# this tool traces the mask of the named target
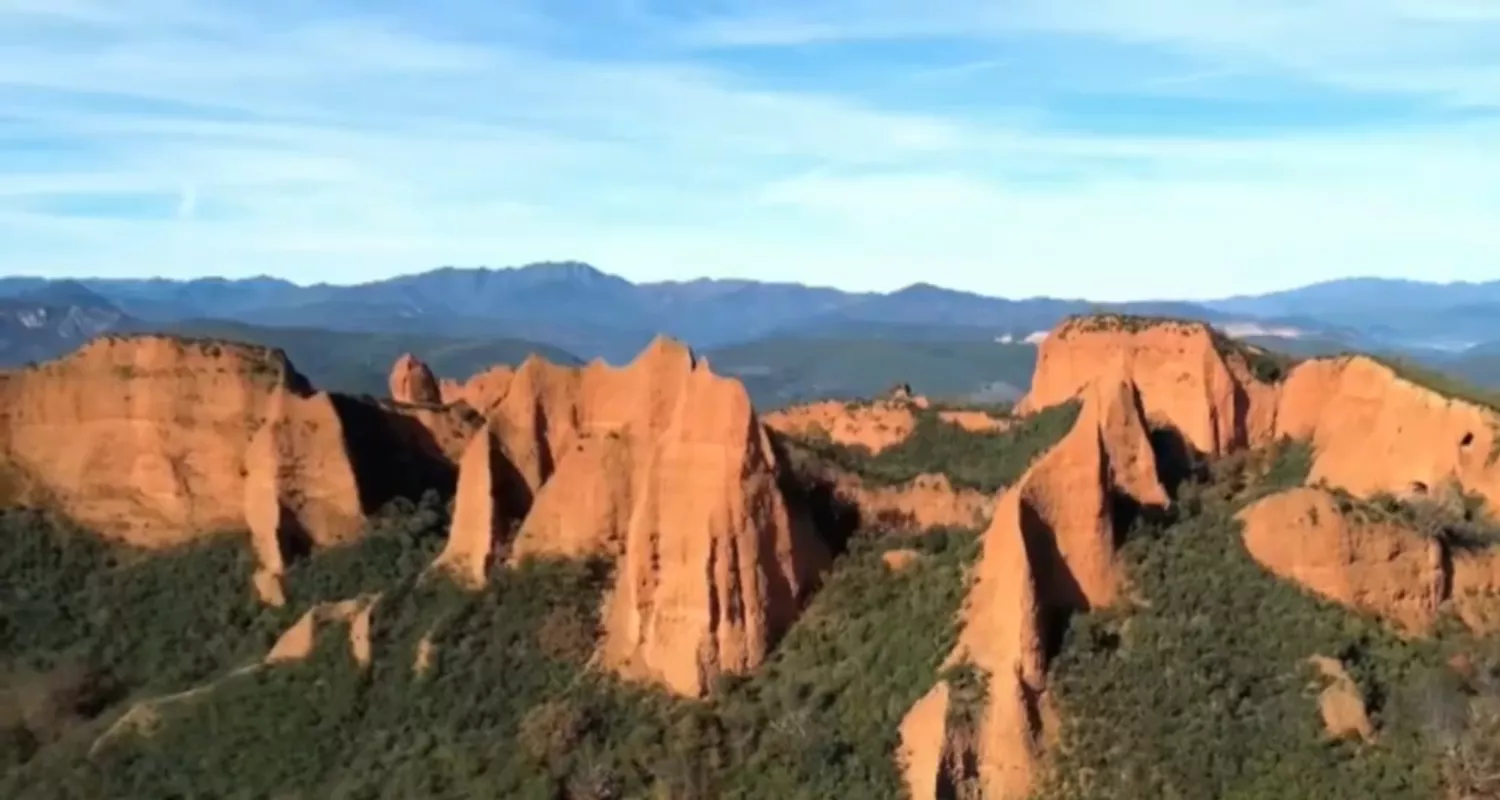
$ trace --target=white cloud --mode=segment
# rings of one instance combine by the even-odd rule
[[[1260,133],[1224,134],[1215,118],[1170,119],[1137,134],[1050,120],[1089,91],[1136,97],[1166,92],[1212,99],[1232,81],[1307,80],[1352,91],[1405,93],[1480,106],[1500,98],[1495,70],[1481,55],[1500,24],[1489,4],[1265,0],[1088,0],[1084,3],[834,0],[756,2],[726,16],[671,21],[644,4],[598,5],[588,17],[550,18],[552,5],[507,3],[503,14],[471,7],[425,17],[376,16],[345,3],[240,5],[204,0],[144,0],[124,6],[99,0],[0,0],[0,271],[8,272],[284,274],[300,280],[355,280],[434,266],[580,257],[640,279],[732,274],[889,289],[921,279],[1006,294],[1199,295],[1282,285],[1348,272],[1492,277],[1498,235],[1500,123],[1480,116],[1461,123],[1440,114],[1320,127],[1286,119]],[[972,45],[949,60],[914,60],[903,84],[858,81],[858,63],[829,50],[821,72],[781,73],[737,47],[912,38],[947,35]],[[1108,59],[1062,72],[1037,71],[1035,35],[1111,44]],[[156,217],[68,214],[71,200],[162,197]],[[1268,82],[1227,98],[1285,117]],[[1164,63],[1132,48],[1160,48],[1176,54]]]
[[[1350,88],[1430,94],[1464,104],[1500,105],[1500,4],[1486,0],[1075,0],[1066,3],[1049,0],[932,0],[924,4],[898,0],[758,0],[738,4],[737,11],[698,21],[679,32],[683,42],[698,47],[770,46],[835,41],[891,40],[915,37],[994,38],[1013,43],[1015,37],[1040,34],[1091,38],[1098,41],[1155,45],[1192,56],[1218,68],[1265,70]]]

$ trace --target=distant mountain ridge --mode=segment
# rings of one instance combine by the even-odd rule
[[[916,343],[1019,344],[1074,314],[1100,311],[1199,319],[1272,348],[1306,355],[1353,350],[1395,353],[1460,372],[1484,383],[1500,382],[1500,318],[1500,282],[1449,284],[1367,278],[1339,280],[1262,295],[1195,301],[1092,302],[1081,299],[992,297],[918,282],[890,293],[848,292],[833,288],[737,278],[635,283],[579,261],[560,261],[505,268],[442,268],[355,285],[302,284],[267,276],[239,279],[211,277],[190,280],[0,277],[0,366],[53,357],[104,331],[198,329],[217,321],[260,339],[304,341],[315,329],[360,335],[383,355],[394,337],[476,353],[551,348],[553,356],[623,362],[660,332],[675,336],[702,350],[792,358],[798,342],[838,342],[863,364],[879,363],[860,342],[884,341],[903,352],[894,362],[911,363]],[[808,384],[785,385],[774,379],[777,397],[799,396],[814,389]],[[942,367],[945,385],[961,372],[966,356]],[[1013,383],[1009,371],[975,376],[976,382]],[[337,350],[351,353],[358,339],[344,339]],[[778,370],[778,364],[741,364],[748,369]],[[954,347],[946,352],[979,353]]]
[[[27,286],[17,294],[0,297],[0,364],[12,365],[48,359],[74,349],[95,336],[105,332],[136,329],[138,321],[125,314],[107,300],[76,281],[60,280]]]
[[[1068,315],[1102,308],[1133,313],[1168,313],[1218,321],[1227,315],[1200,305],[1181,303],[1094,303],[1079,299],[1038,298],[1019,300],[991,297],[919,283],[888,294],[846,292],[832,288],[741,280],[702,280],[637,284],[580,262],[550,262],[502,269],[444,267],[426,272],[350,286],[323,284],[301,286],[277,278],[169,280],[159,279],[78,279],[70,281],[106,299],[125,314],[154,324],[213,317],[258,325],[324,328],[349,331],[407,332],[441,336],[515,338],[547,342],[586,358],[626,359],[657,333],[669,333],[704,349],[739,344],[774,335],[840,335],[847,326],[889,325],[952,327],[952,335],[965,340],[987,340],[1007,335],[1018,338],[1049,328]],[[49,284],[44,278],[0,278],[0,295],[17,295]]]

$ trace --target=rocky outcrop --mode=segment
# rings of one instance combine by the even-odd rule
[[[954,487],[946,475],[938,473],[921,475],[906,483],[888,486],[868,484],[856,476],[836,470],[827,470],[825,479],[829,488],[843,503],[856,510],[863,524],[881,524],[909,530],[924,531],[939,528],[972,529],[986,524],[993,510],[993,496],[974,490]]]
[[[0,456],[10,501],[49,505],[99,534],[142,547],[169,547],[215,531],[244,527],[245,467],[252,438],[280,397],[308,395],[311,388],[280,351],[243,345],[160,336],[99,338],[63,359],[0,375]]]
[[[1492,547],[1485,552],[1457,552],[1452,555],[1451,601],[1454,610],[1462,621],[1472,630],[1481,635],[1500,633],[1500,550]]]
[[[1322,685],[1318,700],[1319,710],[1327,734],[1333,738],[1355,737],[1365,741],[1374,740],[1374,729],[1362,692],[1339,660],[1318,655],[1309,659],[1320,675]]]
[[[679,343],[659,338],[630,365],[616,369],[597,362],[581,369],[560,367],[532,358],[512,373],[488,373],[465,384],[465,399],[489,417],[494,438],[471,446],[465,457],[460,495],[453,533],[440,560],[472,578],[503,549],[512,563],[534,556],[605,556],[616,561],[615,579],[602,614],[601,663],[627,677],[656,682],[684,695],[701,695],[719,673],[742,673],[757,666],[790,622],[828,557],[821,544],[788,506],[777,485],[777,463],[741,383],[715,375]],[[495,481],[501,470],[531,495],[523,520],[508,516],[496,503],[507,481]]]
[[[496,556],[509,540],[511,527],[519,522],[529,510],[531,495],[527,484],[514,469],[493,426],[486,424],[472,437],[461,460],[448,542],[434,566],[446,570],[462,584],[472,587],[481,586]]]
[[[1500,412],[1473,402],[1452,398],[1402,377],[1394,369],[1365,356],[1307,361],[1292,370],[1281,391],[1276,427],[1278,435],[1311,442],[1315,456],[1308,482],[1322,481],[1364,498],[1382,492],[1401,496],[1422,495],[1453,480],[1465,490],[1485,497],[1492,512],[1500,510],[1500,461],[1495,460],[1500,436]]]
[[[510,365],[496,365],[476,374],[465,381],[441,380],[439,387],[441,398],[444,403],[462,402],[481,412],[486,412],[491,405],[502,400],[508,391],[509,385],[518,370]],[[540,359],[534,359],[544,364]]]
[[[484,423],[464,406],[420,410],[318,391],[307,395],[282,393],[273,400],[265,421],[252,440],[245,463],[244,517],[260,567],[254,581],[262,600],[279,606],[281,598],[275,584],[287,561],[309,551],[349,543],[362,534],[368,516],[397,497],[417,498],[430,489],[444,495],[453,493],[458,476],[451,453],[457,449],[454,442]]]
[[[389,387],[390,397],[397,402],[408,404],[438,405],[444,401],[437,381],[430,369],[425,363],[408,353],[401,356],[394,364],[389,379]]]
[[[938,412],[939,419],[946,423],[954,425],[972,433],[997,433],[1005,431],[1011,427],[1014,421],[995,416],[985,411],[972,409],[947,409]]]
[[[882,553],[881,559],[884,566],[892,572],[902,572],[922,559],[922,554],[918,551],[910,549],[895,549]]]
[[[989,677],[986,700],[975,730],[967,737],[932,724],[941,691],[929,695],[910,713],[903,727],[903,770],[914,797],[933,797],[950,776],[933,766],[951,763],[953,741],[968,741],[969,752],[958,760],[973,764],[978,785],[988,798],[1023,798],[1031,791],[1043,729],[1050,715],[1046,700],[1046,627],[1061,612],[1096,608],[1115,602],[1121,582],[1115,547],[1116,530],[1128,522],[1117,515],[1171,502],[1160,484],[1136,389],[1118,368],[1081,389],[1083,407],[1072,431],[1001,495],[983,539],[982,553],[965,606],[960,641],[947,663],[970,665]]]
[[[281,635],[262,661],[266,664],[275,664],[305,660],[311,656],[317,645],[319,636],[332,626],[347,626],[349,652],[360,667],[369,666],[371,659],[371,635],[372,615],[381,595],[370,594],[347,600],[317,604],[304,613],[296,622]]]
[[[1268,571],[1341,605],[1375,615],[1406,635],[1429,634],[1445,609],[1451,609],[1466,626],[1483,636],[1500,630],[1500,551],[1493,546],[1474,550],[1460,543],[1440,540],[1414,529],[1410,521],[1321,488],[1297,487],[1266,497],[1241,511],[1244,543],[1249,554]]]
[[[1026,414],[1070,400],[1102,373],[1117,368],[1137,387],[1145,414],[1152,424],[1174,428],[1193,451],[1211,458],[1271,441],[1277,407],[1275,387],[1256,378],[1249,360],[1254,350],[1233,343],[1204,323],[1100,315],[1074,318],[1064,322],[1041,343],[1031,390],[1016,408],[1018,414]]]
[[[946,682],[940,681],[905,714],[899,729],[899,747],[896,758],[907,776],[908,787],[912,800],[935,800],[962,797],[955,789],[961,782],[973,779],[963,756],[974,749],[974,743],[964,735],[968,732],[954,730],[949,726],[950,688]]]
[[[916,413],[926,406],[901,394],[901,398],[863,406],[829,401],[786,409],[769,415],[765,425],[775,433],[793,438],[789,452],[791,467],[805,483],[833,493],[839,505],[857,511],[860,522],[920,531],[938,528],[980,528],[987,522],[995,499],[991,494],[954,486],[946,475],[939,473],[922,474],[902,484],[871,483],[816,456],[816,449],[805,447],[796,439],[825,438],[837,444],[862,447],[873,454],[908,440],[918,425]],[[1009,424],[980,410],[945,410],[935,412],[942,422],[972,433],[998,433]]]
[[[835,444],[863,448],[874,454],[905,441],[916,428],[916,419],[913,409],[919,407],[905,397],[866,404],[826,401],[779,410],[766,416],[765,423],[774,430],[791,435],[825,437]]]
[[[1447,581],[1443,548],[1436,540],[1424,538],[1394,520],[1363,519],[1340,508],[1339,500],[1322,488],[1297,488],[1266,497],[1240,512],[1245,546],[1252,557],[1269,571],[1342,605],[1370,613],[1409,633],[1424,633],[1434,625],[1445,596]]]
[[[277,580],[286,559],[311,548],[338,545],[358,535],[368,515],[396,496],[419,497],[424,490],[452,491],[458,449],[483,420],[466,408],[403,406],[316,392],[279,351],[240,344],[162,336],[104,337],[57,361],[0,375],[0,481],[10,501],[47,505],[104,536],[147,548],[168,547],[226,530],[249,529],[261,569],[254,582],[263,599],[280,602]]]
[[[413,453],[430,463],[458,464],[476,431],[485,425],[484,417],[462,402],[435,406],[381,402],[377,404],[383,415],[389,418],[386,426],[400,451]]]
[[[274,398],[266,419],[252,438],[244,463],[245,478],[243,512],[259,568],[255,581],[263,600],[278,606],[282,603],[280,592],[274,587],[288,560],[317,546],[326,547],[350,541],[362,530],[365,520],[355,468],[346,451],[344,425],[331,397],[325,393],[305,395],[278,393]]]

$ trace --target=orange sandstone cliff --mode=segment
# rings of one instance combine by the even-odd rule
[[[51,505],[80,523],[108,537],[144,547],[172,546],[213,531],[244,528],[245,470],[251,439],[280,397],[305,395],[312,390],[280,351],[243,345],[159,336],[101,338],[58,360],[0,375],[0,452],[13,500]]]
[[[441,404],[443,400],[439,385],[429,367],[411,354],[404,354],[394,364],[389,380],[389,390],[391,398],[397,402],[409,404]]]
[[[858,510],[862,522],[880,522],[920,531],[936,528],[971,529],[985,525],[993,511],[993,497],[976,490],[953,486],[947,476],[939,473],[919,475],[908,483],[892,486],[874,486],[866,484],[857,477],[834,471],[831,487],[835,494]]]
[[[1276,419],[1277,436],[1309,442],[1313,459],[1307,482],[1341,489],[1360,499],[1385,494],[1425,503],[1461,502],[1464,495],[1480,497],[1490,517],[1500,512],[1500,412],[1485,404],[1442,394],[1367,356],[1309,360],[1292,369],[1281,387]],[[1266,499],[1242,513],[1247,549],[1267,569],[1340,603],[1378,615],[1407,633],[1425,633],[1436,619],[1440,605],[1447,602],[1465,623],[1480,633],[1500,627],[1500,559],[1492,552],[1470,553],[1424,537],[1393,522],[1371,524],[1329,511],[1334,501],[1316,490],[1293,490]]]
[[[502,556],[513,562],[532,556],[607,556],[616,562],[614,584],[605,602],[601,662],[624,676],[657,682],[681,694],[700,696],[718,674],[746,672],[758,666],[790,623],[828,557],[824,547],[784,499],[777,483],[777,464],[769,441],[740,382],[715,375],[684,346],[660,337],[628,366],[616,369],[597,362],[579,370],[530,359],[515,371],[484,373],[463,386],[464,401],[481,410],[490,421],[463,456],[452,534],[438,563],[472,584],[482,579],[489,564]]]
[[[1276,428],[1280,436],[1311,441],[1315,457],[1309,482],[1323,481],[1363,497],[1382,492],[1403,496],[1424,494],[1454,479],[1466,491],[1484,496],[1493,511],[1500,511],[1500,461],[1496,457],[1500,428],[1500,412],[1473,402],[1452,398],[1400,376],[1388,366],[1365,356],[1305,361],[1290,372],[1281,391]]]
[[[1240,512],[1244,543],[1251,556],[1272,573],[1298,583],[1335,602],[1374,614],[1411,633],[1427,632],[1436,621],[1447,583],[1443,548],[1436,540],[1425,538],[1392,521],[1364,520],[1341,510],[1335,497],[1321,488],[1296,488],[1263,498]]]
[[[824,436],[836,444],[866,448],[872,455],[905,441],[914,431],[916,424],[912,401],[904,398],[864,404],[830,400],[778,410],[767,415],[764,422],[774,430],[787,434]]]
[[[1148,320],[1102,315],[1074,318],[1064,322],[1041,343],[1031,390],[1017,407],[1017,413],[1024,414],[1069,401],[1114,361],[1137,387],[1147,419],[1154,424],[1169,424],[1181,434],[1186,445],[1206,456],[1217,457],[1240,448],[1266,443],[1271,440],[1277,406],[1275,387],[1257,379],[1248,360],[1249,349],[1231,344],[1225,337],[1204,323]]]
[[[856,510],[863,523],[877,522],[915,530],[938,528],[971,528],[985,525],[993,508],[993,496],[982,492],[953,486],[946,474],[923,474],[902,485],[872,485],[851,474],[819,462],[809,477],[834,492],[841,502]],[[867,404],[825,401],[783,409],[766,416],[766,426],[777,433],[803,439],[824,437],[836,444],[864,448],[873,454],[907,441],[917,429],[916,411],[926,408],[925,399],[894,390],[893,398]],[[992,433],[1005,430],[1009,423],[979,410],[945,410],[937,412],[940,421],[973,433]]]
[[[288,556],[308,548],[338,544],[358,535],[367,515],[397,495],[416,497],[429,487],[449,492],[456,477],[453,460],[480,420],[465,408],[407,407],[315,391],[278,350],[240,344],[166,336],[103,337],[54,362],[0,374],[0,476],[8,501],[47,505],[107,537],[144,548],[172,547],[216,532],[248,529],[262,568],[256,582],[266,600],[278,601],[274,578]]]
[[[1115,542],[1118,529],[1129,521],[1117,518],[1118,510],[1166,506],[1170,502],[1161,484],[1135,386],[1116,368],[1082,388],[1083,407],[1072,431],[1001,495],[983,541],[982,554],[965,604],[960,640],[948,663],[970,664],[988,676],[987,697],[972,731],[949,730],[951,689],[943,680],[912,709],[902,726],[900,757],[909,787],[917,800],[949,795],[960,780],[974,781],[987,798],[1024,798],[1030,791],[1037,771],[1039,749],[1050,712],[1046,702],[1045,628],[1057,613],[1095,608],[1113,603],[1122,587]],[[955,768],[972,774],[954,775]]]

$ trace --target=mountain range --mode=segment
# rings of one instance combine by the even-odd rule
[[[405,349],[419,350],[441,376],[460,377],[486,360],[512,360],[529,351],[563,362],[601,359],[620,364],[661,332],[682,339],[758,389],[758,402],[781,403],[817,395],[867,394],[915,372],[928,372],[934,394],[968,394],[997,388],[1002,397],[1023,390],[1035,358],[1028,341],[1072,314],[1104,311],[1205,320],[1244,340],[1303,356],[1360,349],[1435,365],[1483,384],[1500,384],[1500,282],[1443,284],[1356,277],[1267,294],[1195,301],[1092,302],[1084,299],[992,297],[919,283],[888,293],[848,292],[826,287],[728,278],[638,284],[580,262],[549,262],[509,268],[448,268],[353,285],[299,284],[269,276],[239,279],[0,278],[0,366],[54,357],[103,332],[162,331],[233,336],[284,348],[316,378],[350,391],[377,391],[390,359]],[[825,363],[859,362],[843,381],[823,375],[815,385],[788,377],[813,352]]]

